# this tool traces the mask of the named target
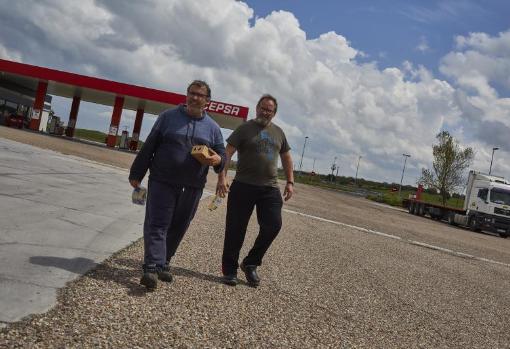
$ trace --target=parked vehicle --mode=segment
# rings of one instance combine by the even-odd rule
[[[10,114],[4,119],[5,126],[11,127],[15,127],[20,129],[23,128],[24,124],[24,119],[23,115],[17,114]]]
[[[454,208],[437,204],[433,204],[420,199],[420,189],[415,198],[407,199],[403,200],[403,205],[408,208],[409,213],[421,216],[428,215],[433,219],[442,220],[446,220],[449,224],[469,227],[473,231],[480,231],[484,230],[496,233],[505,238],[510,236],[510,182],[506,180],[502,177],[490,175],[470,170],[469,174],[463,208]]]

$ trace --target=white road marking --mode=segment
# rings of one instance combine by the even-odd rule
[[[407,239],[397,236],[353,225],[331,220],[320,217],[307,214],[287,209],[283,209],[285,212],[305,217],[324,222],[346,227],[354,229],[359,231],[384,237],[405,242],[410,244],[427,248],[434,250],[440,251],[455,256],[489,263],[494,264],[510,267],[510,264],[489,259],[472,255],[457,251],[452,250],[438,246],[425,243],[413,240]]]

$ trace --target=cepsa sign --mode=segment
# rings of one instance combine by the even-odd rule
[[[229,104],[215,101],[211,101],[207,107],[206,110],[212,112],[224,114],[243,118],[246,118],[248,113],[248,108]]]

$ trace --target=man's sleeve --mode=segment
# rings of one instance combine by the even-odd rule
[[[235,148],[238,150],[241,144],[241,139],[243,126],[245,124],[243,124],[239,126],[238,126],[227,139],[227,144],[229,144]]]
[[[149,168],[155,152],[160,142],[161,134],[161,127],[163,115],[161,114],[156,121],[150,133],[141,149],[135,158],[130,169],[129,180],[135,180],[142,181],[147,172]]]
[[[282,130],[282,146],[281,144],[280,154],[286,153],[287,152],[291,149],[288,143],[285,135]]]
[[[216,173],[220,173],[224,168],[226,161],[226,156],[224,143],[223,136],[222,136],[220,128],[218,127],[215,132],[214,143],[212,147],[213,150],[221,157],[221,161],[219,165],[213,167],[213,168]]]

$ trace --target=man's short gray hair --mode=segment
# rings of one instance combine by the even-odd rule
[[[189,93],[189,91],[192,86],[205,87],[207,92],[207,96],[210,100],[211,96],[211,90],[209,86],[205,81],[201,80],[193,80],[189,85],[187,89],[187,93]]]

